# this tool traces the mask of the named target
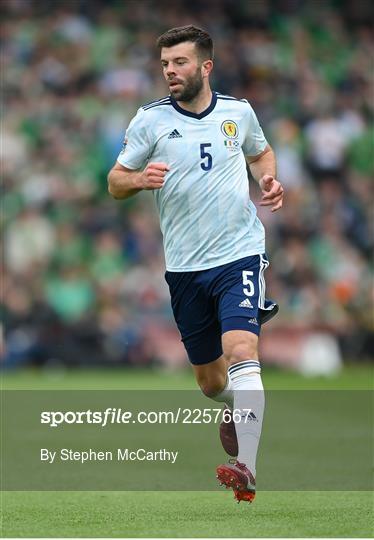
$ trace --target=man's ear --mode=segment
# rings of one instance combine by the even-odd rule
[[[213,68],[213,61],[211,60],[207,60],[202,63],[202,76],[204,77],[208,77]]]

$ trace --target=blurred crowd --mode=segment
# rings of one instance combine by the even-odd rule
[[[267,251],[272,264],[266,275],[269,295],[280,303],[280,312],[271,329],[322,329],[336,334],[345,358],[358,361],[369,357],[373,330],[371,281],[373,240],[371,227],[373,158],[373,41],[370,1],[232,0],[117,1],[79,0],[1,0],[2,95],[4,101],[2,127],[2,221],[5,264],[2,311],[5,331],[4,365],[36,364],[181,365],[186,361],[172,317],[167,286],[164,280],[164,260],[158,221],[150,192],[124,202],[115,201],[108,195],[106,177],[119,152],[128,123],[140,105],[167,94],[155,45],[156,36],[171,27],[192,23],[209,30],[215,42],[215,65],[212,88],[250,101],[278,158],[278,176],[287,190],[284,210],[274,214],[263,208],[258,212],[267,230]],[[253,201],[259,201],[260,192],[251,179],[250,188]]]

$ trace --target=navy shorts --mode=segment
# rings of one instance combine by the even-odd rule
[[[262,324],[274,316],[278,310],[278,306],[275,302],[265,299],[265,287],[264,272],[269,263],[265,255],[251,256],[207,270],[187,272],[166,272],[165,277],[170,289],[172,307],[175,319],[191,363],[197,365],[209,363],[215,360],[222,355],[221,335],[231,330],[245,330],[259,335]]]

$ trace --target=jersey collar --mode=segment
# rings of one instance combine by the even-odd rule
[[[212,97],[211,102],[207,109],[206,109],[200,113],[194,113],[186,110],[179,106],[176,100],[171,96],[171,103],[175,110],[180,113],[186,116],[200,120],[201,119],[205,117],[213,111],[216,105],[217,101],[217,97],[216,92],[212,91]]]

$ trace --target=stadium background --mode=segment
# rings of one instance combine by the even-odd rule
[[[278,158],[278,176],[286,188],[285,208],[274,215],[259,208],[259,214],[267,229],[267,251],[273,265],[267,272],[268,291],[281,305],[280,315],[265,329],[261,355],[265,362],[295,366],[310,345],[322,347],[322,363],[327,355],[353,362],[368,360],[373,346],[372,298],[370,288],[372,241],[370,221],[373,165],[373,47],[370,1],[237,0],[132,2],[85,0],[50,2],[26,0],[2,0],[2,92],[4,101],[2,126],[3,232],[5,262],[3,316],[5,332],[2,365],[10,368],[33,365],[52,366],[187,366],[186,357],[173,321],[164,275],[164,262],[158,222],[150,193],[143,193],[126,202],[115,202],[107,193],[106,176],[120,150],[126,126],[141,104],[166,95],[154,39],[169,27],[192,23],[204,27],[214,36],[216,56],[212,87],[221,92],[249,99]],[[259,190],[251,180],[252,199],[259,200]]]

